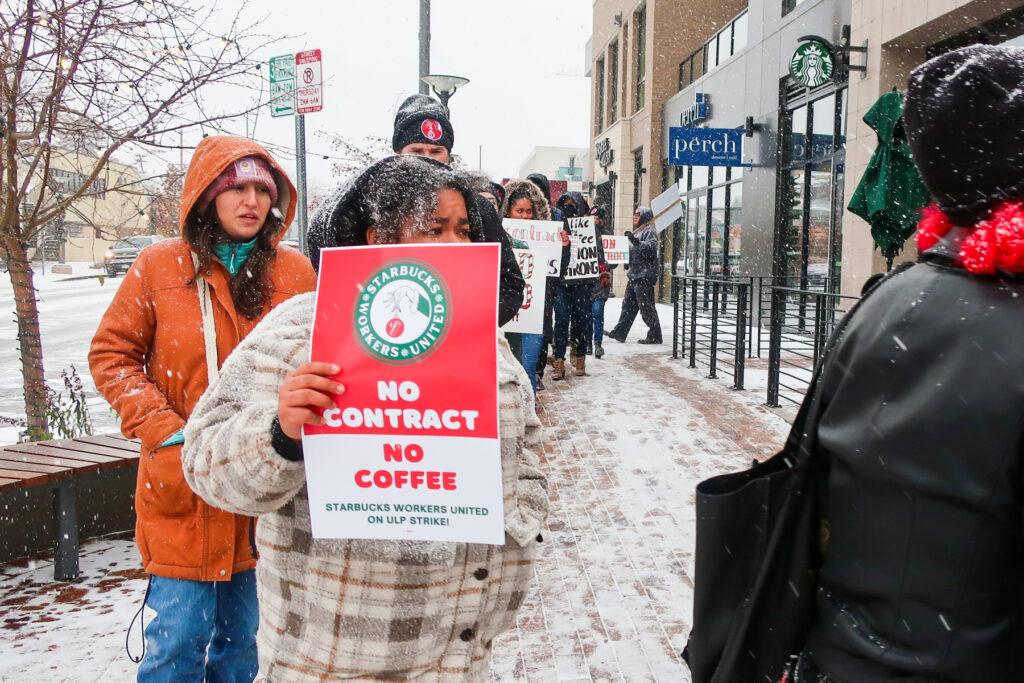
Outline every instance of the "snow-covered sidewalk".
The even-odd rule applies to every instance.
[[[539,400],[546,431],[543,457],[552,505],[536,569],[536,581],[520,613],[517,628],[495,642],[492,669],[493,681],[688,681],[688,673],[678,656],[689,631],[692,605],[694,486],[704,477],[749,465],[752,458],[770,455],[783,443],[788,427],[779,414],[764,407],[762,392],[731,391],[725,383],[705,379],[706,369],[688,370],[684,361],[671,361],[671,346],[647,347],[635,344],[644,326],[638,321],[627,344],[607,340],[605,359],[588,358],[589,376],[548,383]],[[130,538],[95,540],[83,546],[82,579],[73,585],[52,582],[52,568],[45,559],[0,568],[0,681],[129,681],[136,669],[124,654],[125,632],[143,597],[146,584]],[[667,341],[671,338],[671,308],[659,307]],[[611,300],[605,316],[611,325],[617,319],[619,299]],[[138,630],[133,633],[133,650],[138,651]]]

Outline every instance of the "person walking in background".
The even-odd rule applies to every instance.
[[[624,343],[639,312],[648,329],[647,336],[637,342],[641,344],[659,344],[663,342],[660,322],[655,303],[655,290],[659,274],[658,251],[658,241],[651,209],[643,206],[636,208],[633,218],[634,231],[625,233],[631,244],[627,272],[628,282],[619,319],[614,329],[605,333],[608,337]]]
[[[539,189],[531,182],[524,180],[512,180],[505,187],[506,197],[503,212],[504,218],[547,221],[551,219],[549,205]],[[544,334],[521,334],[509,333],[508,337],[517,337],[519,348],[518,358],[525,369],[535,392],[539,390],[540,384],[536,369],[544,342]],[[513,244],[519,248],[529,248],[524,241],[520,246]]]
[[[313,539],[300,430],[304,424],[320,424],[319,409],[330,406],[344,389],[333,377],[341,370],[327,362],[308,363],[315,297],[307,294],[275,310],[226,362],[220,381],[204,395],[188,424],[183,464],[188,480],[208,502],[260,516],[257,542],[268,549],[258,567],[262,627],[259,632],[261,676],[270,681],[386,680],[479,681],[487,679],[493,639],[511,627],[533,580],[537,538],[548,511],[547,483],[532,449],[540,445],[541,432],[527,375],[498,334],[497,375],[489,378],[497,384],[505,539],[504,545],[424,541]],[[428,159],[391,156],[371,166],[322,205],[312,219],[309,237],[312,260],[318,265],[320,249],[339,246],[485,242],[471,181],[463,174]]]
[[[603,344],[604,328],[604,313],[606,302],[612,295],[612,282],[611,271],[615,266],[609,266],[605,261],[599,264],[599,276],[593,287],[591,297],[592,301],[591,305],[593,322],[591,327],[587,329],[587,347],[596,359],[601,359],[604,354]],[[594,217],[599,241],[602,236],[608,234],[604,221],[605,211],[603,207],[593,207],[589,214]]]
[[[823,363],[819,381],[820,417],[805,430],[818,436],[810,459],[823,481],[824,556],[818,579],[816,616],[790,679],[816,681],[944,681],[966,683],[1021,680],[1024,669],[1024,450],[1024,384],[1020,380],[1024,363],[1024,164],[1024,96],[1024,49],[975,45],[938,56],[911,72],[905,101],[904,125],[914,161],[936,205],[926,209],[916,234],[922,261],[882,281],[855,311]],[[793,653],[779,653],[780,663]]]
[[[121,433],[141,441],[136,496],[136,540],[149,581],[145,602],[157,615],[145,628],[145,653],[138,670],[139,681],[252,681],[257,672],[256,636],[258,620],[254,566],[258,555],[252,541],[253,519],[204,502],[186,483],[181,463],[184,425],[223,361],[269,311],[294,295],[314,290],[317,279],[308,260],[297,251],[278,245],[297,209],[297,192],[284,172],[265,148],[245,138],[218,136],[205,138],[197,147],[185,177],[180,210],[181,238],[165,240],[141,251],[99,324],[89,352],[90,369],[97,388],[121,418]]]

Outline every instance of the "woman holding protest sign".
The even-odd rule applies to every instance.
[[[256,539],[264,555],[258,568],[261,616],[260,645],[261,675],[275,681],[406,678],[420,680],[481,680],[486,678],[492,640],[512,624],[530,582],[537,537],[547,513],[546,481],[530,448],[538,442],[540,431],[526,374],[499,335],[497,388],[505,545],[424,541],[313,539],[301,436],[303,425],[323,424],[322,412],[335,406],[335,397],[345,393],[344,369],[327,362],[308,362],[315,296],[297,297],[267,318],[226,363],[219,383],[202,398],[188,426],[183,464],[188,478],[204,498],[240,512],[261,515]],[[472,185],[465,175],[428,159],[405,156],[382,159],[338,190],[313,216],[309,240],[314,263],[319,267],[321,249],[335,246],[467,242],[483,241],[484,236]]]
[[[197,147],[185,177],[180,210],[181,238],[165,240],[142,251],[121,285],[100,324],[89,353],[90,368],[97,387],[120,416],[124,435],[142,441],[135,502],[137,518],[136,537],[145,570],[150,576],[145,602],[157,615],[147,626],[138,678],[148,681],[252,680],[257,670],[256,635],[258,620],[255,579],[256,552],[251,539],[252,518],[202,501],[186,484],[180,460],[185,422],[225,358],[271,309],[295,294],[312,291],[317,280],[308,260],[297,251],[277,246],[296,211],[297,192],[282,169],[264,147],[244,138],[218,136],[205,138]]]
[[[503,211],[504,218],[546,221],[550,220],[550,208],[542,193],[532,182],[524,180],[512,180],[505,186],[506,195]],[[544,334],[519,334],[521,351],[518,357],[526,371],[535,393],[538,389],[539,381],[536,370],[544,342]],[[534,299],[541,296],[541,292],[533,292]],[[521,246],[514,244],[520,248],[529,248],[524,241]],[[535,305],[540,305],[544,302],[535,302]]]

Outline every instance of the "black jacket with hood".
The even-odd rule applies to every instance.
[[[925,261],[883,282],[853,315],[821,378],[823,409],[817,428],[819,461],[825,469],[829,538],[819,582],[818,613],[806,647],[822,671],[838,681],[963,682],[1020,681],[1024,676],[1024,359],[1024,278],[973,276],[954,264],[956,231],[926,253]]]
[[[364,191],[375,175],[393,164],[403,163],[401,154],[377,162],[343,183],[319,207],[311,218],[307,240],[310,259],[315,269],[319,268],[319,250],[323,247],[365,245],[366,211],[363,200]],[[512,249],[510,240],[502,226],[501,221],[490,202],[474,193],[464,196],[471,225],[471,239],[475,242],[501,243],[501,254],[498,311],[499,326],[503,325],[515,316],[522,304],[525,282]],[[433,164],[445,165],[425,157],[419,157]]]

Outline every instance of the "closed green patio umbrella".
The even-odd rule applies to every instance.
[[[864,116],[863,121],[876,131],[878,144],[866,170],[847,208],[870,223],[873,240],[884,256],[890,269],[895,257],[915,231],[920,209],[929,202],[929,194],[923,184],[912,159],[903,128],[902,118],[903,104],[901,93],[894,90],[883,95]]]

